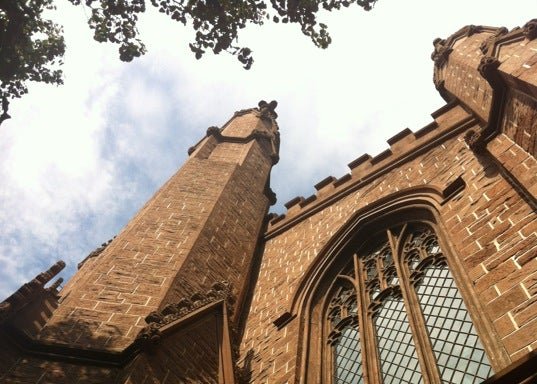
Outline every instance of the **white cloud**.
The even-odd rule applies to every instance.
[[[223,124],[235,110],[254,106],[261,99],[277,99],[282,138],[281,160],[274,170],[272,182],[279,199],[278,211],[283,209],[281,204],[298,194],[311,195],[315,183],[331,174],[337,177],[348,171],[346,164],[363,153],[374,155],[386,148],[385,140],[406,127],[416,130],[430,121],[429,114],[442,104],[432,82],[432,63],[429,59],[434,37],[446,37],[466,24],[506,26],[511,27],[525,23],[537,10],[535,0],[520,0],[515,5],[500,0],[461,1],[380,0],[374,10],[368,13],[355,8],[323,16],[332,32],[333,44],[327,51],[315,48],[296,26],[270,25],[245,30],[240,42],[254,49],[255,64],[251,71],[244,71],[236,59],[228,55],[208,56],[196,61],[188,48],[193,32],[153,13],[144,15],[140,29],[149,51],[146,56],[128,64],[119,62],[116,47],[92,42],[83,8],[60,4],[59,17],[65,26],[68,48],[65,60],[65,85],[61,87],[33,86],[29,95],[11,104],[12,118],[0,126],[0,297],[8,294],[59,258],[65,259],[72,268],[92,249],[115,234],[145,201],[180,165],[186,156],[186,150],[202,136],[208,126]]]

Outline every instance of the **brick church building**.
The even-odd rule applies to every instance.
[[[0,303],[0,383],[68,383],[169,384],[180,383],[353,383],[537,383],[537,18],[516,29],[467,26],[445,40],[434,40],[434,84],[447,103],[432,114],[433,122],[415,132],[406,129],[388,140],[390,148],[376,156],[362,155],[349,164],[350,172],[341,178],[327,177],[315,185],[316,193],[308,198],[298,197],[286,203],[287,212],[282,216],[267,213],[276,196],[270,187],[270,171],[279,158],[279,135],[275,102],[260,102],[258,107],[237,112],[221,128],[210,127],[203,138],[189,150],[189,159],[156,193],[116,237],[83,259],[75,276],[61,289],[53,279],[64,266],[60,261]]]

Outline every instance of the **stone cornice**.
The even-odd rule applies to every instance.
[[[433,41],[434,49],[433,53],[430,55],[435,64],[435,68],[441,69],[446,63],[451,53],[456,42],[462,38],[469,37],[477,33],[486,32],[495,32],[498,28],[483,26],[467,25],[456,32],[446,39],[437,38]]]

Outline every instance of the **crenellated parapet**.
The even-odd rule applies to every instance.
[[[43,294],[48,293],[57,294],[57,290],[63,281],[63,279],[59,278],[49,287],[45,288],[46,284],[50,282],[55,276],[65,268],[65,262],[60,260],[53,265],[48,269],[38,275],[33,279],[23,285],[9,297],[2,302],[0,302],[0,324],[29,304],[39,299]]]
[[[432,114],[434,120],[429,124],[415,132],[406,128],[387,140],[389,148],[374,156],[363,154],[348,164],[350,172],[338,178],[331,176],[326,177],[314,186],[316,193],[308,197],[297,196],[284,204],[287,209],[287,213],[280,215],[274,215],[270,217],[267,236],[271,236],[304,219],[339,199],[371,183],[376,179],[404,163],[413,159],[431,148],[456,135],[468,131],[479,123],[474,116],[455,102],[453,102],[441,108]]]

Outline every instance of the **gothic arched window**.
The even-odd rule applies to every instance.
[[[330,286],[324,311],[325,358],[329,375],[324,377],[335,384],[374,383],[479,383],[493,374],[490,362],[478,337],[477,332],[439,244],[437,236],[431,225],[419,222],[395,226],[373,234],[367,242],[354,241],[355,246],[340,272]]]

